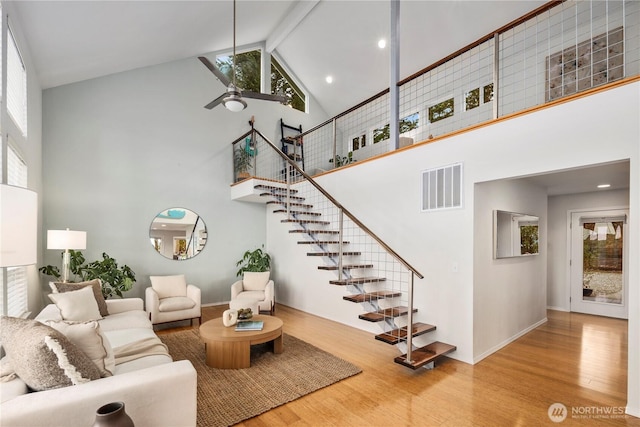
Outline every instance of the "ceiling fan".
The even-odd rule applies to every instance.
[[[236,59],[236,0],[233,0],[233,48],[232,77],[232,82],[213,64],[205,57],[201,56],[197,58],[227,87],[227,91],[206,105],[205,108],[212,109],[216,106],[221,103],[229,110],[233,112],[238,112],[243,110],[247,105],[242,96],[248,98],[259,99],[279,102],[285,104],[289,98],[280,95],[264,94],[259,92],[243,91],[236,85],[236,73],[235,69]]]

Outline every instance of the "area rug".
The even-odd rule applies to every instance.
[[[187,330],[159,336],[167,346],[174,360],[190,360],[197,372],[198,413],[197,427],[229,426],[258,415],[262,413],[361,372],[360,368],[290,335],[283,334],[284,352],[280,354],[272,354],[267,344],[251,346],[251,367],[246,369],[217,369],[206,366],[204,344],[199,340],[198,330]]]

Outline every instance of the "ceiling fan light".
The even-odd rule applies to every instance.
[[[223,99],[223,105],[230,111],[235,112],[239,112],[245,109],[247,106],[246,102],[240,97],[233,94]]]

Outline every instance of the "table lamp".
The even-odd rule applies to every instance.
[[[69,250],[82,250],[86,249],[86,232],[70,230],[68,228],[65,230],[47,230],[47,249],[53,249],[64,250],[62,265],[62,278],[63,282],[68,282],[69,277],[70,257]]]

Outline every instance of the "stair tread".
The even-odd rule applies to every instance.
[[[330,240],[318,241],[308,240],[306,241],[299,241],[296,243],[301,244],[316,244],[320,245],[329,244],[340,244],[340,241]],[[351,243],[348,241],[343,241],[342,244],[346,244],[344,245]]]
[[[288,198],[292,200],[303,201],[305,200],[305,198],[300,196],[291,195],[277,194],[276,194],[268,192],[258,194],[262,197],[266,197],[266,196],[270,197],[283,198]]]
[[[382,321],[386,318],[391,317],[397,317],[405,315],[409,312],[408,308],[403,306],[399,306],[378,310],[379,311],[370,312],[359,315],[359,319],[373,322],[377,322]],[[413,308],[413,313],[417,312],[417,309]]]
[[[291,206],[301,207],[310,209],[314,206],[309,204],[305,204],[294,202],[292,202],[288,204],[290,205]],[[266,202],[266,204],[279,204],[284,206],[288,205],[287,204],[285,201],[277,200],[271,200]]]
[[[440,342],[434,342],[430,344],[412,351],[412,360],[408,362],[406,354],[399,356],[394,359],[395,362],[414,369],[417,369],[425,365],[438,359],[439,358],[456,350],[456,347],[452,345]]]
[[[328,225],[332,223],[330,221],[326,221],[310,219],[298,219],[292,218],[294,219],[284,219],[280,221],[283,223],[290,223],[311,224],[315,224]]]
[[[343,300],[359,303],[375,300],[390,298],[401,296],[401,292],[395,292],[383,290],[384,291],[377,291],[368,293],[356,294],[345,296],[343,296]]]
[[[407,326],[401,328],[392,330],[375,336],[376,339],[390,344],[394,345],[402,341],[406,340],[407,336]],[[425,334],[432,331],[436,329],[436,326],[419,322],[413,323],[412,332],[412,336],[415,337]]]
[[[322,216],[322,214],[318,212],[297,211],[290,210],[288,214],[301,215],[318,216]],[[273,213],[287,213],[287,209],[275,209],[277,210],[273,210]]]
[[[343,270],[354,269],[360,269],[373,268],[373,264],[343,264],[342,268]],[[324,266],[319,266],[318,269],[323,270],[325,270],[334,271],[339,269],[339,266],[329,265],[322,265]]]
[[[289,230],[289,233],[298,233],[317,234],[339,234],[339,231],[335,230],[313,230],[297,229],[295,230]]]
[[[307,256],[339,256],[340,252],[330,252],[326,251],[328,252],[309,252],[308,251]],[[343,251],[342,254],[344,256],[356,256],[361,255],[361,252],[357,251]]]
[[[282,191],[286,193],[287,189],[287,188],[283,187],[266,185],[264,184],[259,184],[254,186],[255,189],[262,190],[266,190],[280,192]],[[298,190],[294,189],[289,189],[290,193],[294,194],[298,192]]]
[[[386,280],[386,278],[379,277],[375,277],[360,277],[347,279],[337,280],[331,280],[329,284],[340,285],[361,284],[366,283],[381,282]]]

